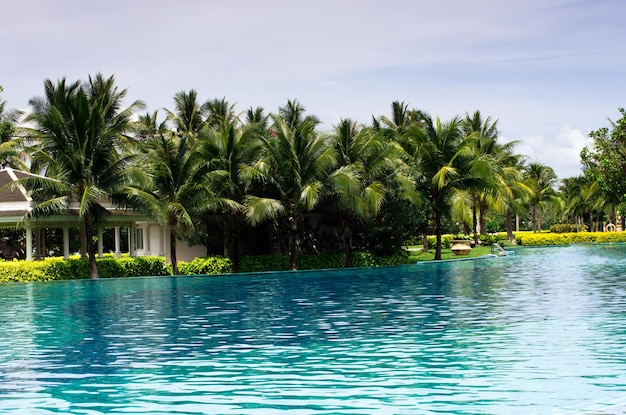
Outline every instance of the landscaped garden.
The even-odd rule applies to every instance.
[[[36,280],[143,275],[225,273],[389,265],[457,257],[449,243],[461,235],[475,246],[467,255],[478,256],[491,252],[493,242],[520,246],[596,242],[621,242],[623,233],[621,219],[626,191],[623,175],[626,159],[620,151],[626,139],[626,122],[623,117],[610,128],[590,132],[595,146],[582,150],[581,161],[587,170],[579,177],[559,179],[549,166],[529,161],[515,150],[516,142],[501,142],[497,121],[474,110],[445,121],[397,100],[391,104],[391,116],[375,116],[369,125],[345,118],[324,132],[318,119],[297,100],[289,100],[274,113],[257,106],[240,113],[225,98],[201,101],[194,89],[176,93],[172,110],[141,114],[146,105],[139,100],[123,107],[126,90],[117,88],[114,78],[98,74],[85,81],[45,80],[43,96],[31,99],[29,112],[11,111],[0,101],[1,165],[12,168],[13,180],[0,189],[20,193],[29,204],[22,217],[8,219],[15,227],[7,232],[36,229],[39,236],[34,250],[28,237],[16,237],[20,252],[35,253],[39,260],[66,251],[66,260],[50,258],[25,265],[19,262],[2,264],[2,280]],[[120,257],[118,233],[114,245],[99,235],[107,228],[118,227],[123,215],[110,222],[117,209],[142,216],[141,220],[157,224],[165,233],[166,258],[103,258],[101,252],[114,252]],[[178,261],[182,243],[204,249],[195,261]],[[66,222],[44,222],[74,217],[76,232],[71,236]],[[132,254],[139,243],[129,229],[127,247]],[[63,226],[62,242],[50,225]],[[68,259],[70,246],[74,255],[84,259]]]

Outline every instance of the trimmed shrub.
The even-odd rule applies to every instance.
[[[626,242],[626,232],[571,232],[569,233],[524,233],[516,234],[516,244],[526,246],[535,246],[558,245],[576,243],[609,243]]]
[[[451,247],[452,245],[452,240],[457,239],[455,235],[447,234],[443,234],[441,238],[441,240],[442,248],[447,249]],[[436,245],[436,236],[434,235],[429,235],[428,238],[427,236],[428,240],[429,247],[435,247]],[[457,238],[460,239],[466,239],[463,237],[461,238]],[[472,238],[467,238],[470,239]]]
[[[53,257],[40,261],[6,261],[0,262],[0,283],[9,282],[31,282],[57,280],[86,279],[90,277],[89,259],[71,258],[67,260],[59,257]],[[165,259],[161,257],[134,257],[108,258],[97,259],[100,278],[130,277],[166,275]]]
[[[212,256],[210,257],[202,257],[196,258],[190,262],[182,262],[178,263],[179,273],[186,275],[219,274],[228,273],[233,265],[229,258],[218,256]]]

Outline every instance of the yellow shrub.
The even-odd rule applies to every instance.
[[[516,234],[517,245],[530,246],[558,245],[576,243],[607,243],[626,242],[626,232],[574,232],[572,233],[534,233]]]

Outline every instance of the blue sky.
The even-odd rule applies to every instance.
[[[11,108],[28,109],[28,99],[43,94],[43,80],[63,78],[74,81],[99,72],[115,76],[120,87],[129,89],[127,103],[140,98],[153,110],[172,107],[174,93],[195,88],[202,100],[225,97],[241,111],[258,105],[274,112],[289,99],[297,99],[323,122],[322,129],[329,129],[343,117],[369,123],[372,116],[389,115],[392,101],[398,100],[446,120],[476,110],[498,121],[502,141],[519,140],[517,151],[535,162],[547,163],[562,178],[580,174],[579,149],[589,144],[588,131],[609,125],[607,118],[617,119],[619,107],[626,106],[626,3],[622,0],[534,0],[520,1],[464,0],[385,0],[248,1],[236,0],[109,0],[105,1],[63,0],[24,0],[3,4],[3,24],[0,28],[2,55],[0,83],[5,89],[1,96]]]

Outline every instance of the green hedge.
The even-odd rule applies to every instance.
[[[229,258],[218,256],[212,257],[202,257],[196,258],[192,261],[187,263],[183,262],[178,263],[179,273],[186,275],[213,274],[221,274],[229,272],[232,266],[232,264]]]
[[[56,257],[38,261],[0,261],[0,283],[13,282],[27,282],[76,279],[86,279],[90,277],[89,259],[71,258],[67,260]],[[100,278],[129,277],[167,275],[170,266],[166,265],[164,257],[128,257],[116,258],[108,257],[97,259]],[[190,262],[179,262],[179,270],[181,274],[190,275],[228,273],[233,265],[226,257],[216,256],[197,258]],[[241,259],[240,270],[244,272],[284,271],[289,269],[289,255],[264,255],[262,256],[246,256]],[[309,255],[301,254],[296,257],[298,270],[341,268],[345,265],[345,254],[317,254]],[[380,256],[367,252],[353,252],[353,267],[374,267],[409,263],[409,254],[404,249],[391,256]]]
[[[609,243],[626,242],[626,232],[571,232],[569,233],[530,233],[516,234],[516,244],[526,246],[534,246],[557,245],[577,243]]]
[[[54,257],[39,261],[0,261],[0,283],[11,282],[28,282],[77,279],[86,279],[90,277],[89,259],[83,258],[71,258],[66,260],[62,258]],[[112,258],[106,257],[97,260],[100,278],[129,277],[162,275],[166,275],[165,259],[161,257],[132,257]]]
[[[581,232],[585,232],[587,231],[587,227],[586,225],[564,224],[555,224],[550,227],[550,232],[553,233],[566,233]]]
[[[241,259],[240,264],[240,272],[248,272],[284,271],[289,270],[289,255],[276,254],[274,255],[267,255],[247,256]],[[342,252],[335,254],[299,254],[296,258],[296,266],[298,270],[341,268],[345,267],[345,256]],[[367,252],[356,251],[352,255],[353,267],[370,267],[403,264],[409,263],[409,255],[404,249],[395,254],[388,256],[380,256]]]

